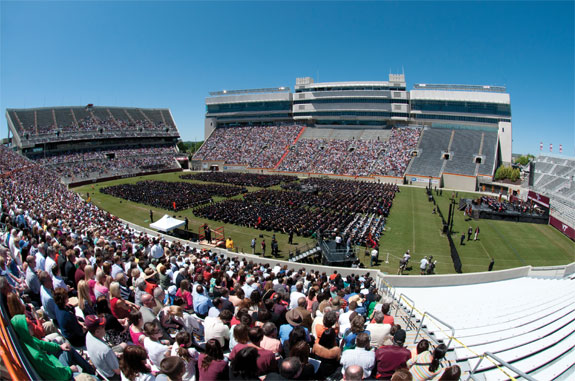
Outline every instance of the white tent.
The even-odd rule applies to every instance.
[[[160,219],[154,223],[150,224],[150,227],[157,230],[164,232],[168,232],[179,227],[183,226],[185,223],[185,221],[179,220],[170,216],[166,214]]]

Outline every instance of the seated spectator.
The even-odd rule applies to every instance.
[[[283,345],[289,338],[289,336],[293,329],[302,325],[303,319],[301,315],[297,311],[292,309],[287,312],[285,316],[286,316],[287,324],[280,325],[279,335]],[[310,333],[305,328],[306,335]],[[290,352],[285,352],[288,353]]]
[[[101,296],[96,305],[96,312],[99,317],[105,320],[105,341],[114,347],[114,351],[119,352],[123,351],[125,344],[131,341],[128,319],[121,319],[119,320],[114,317],[110,311],[108,302],[105,297]]]
[[[313,365],[309,363],[310,347],[308,343],[304,341],[300,341],[290,347],[290,357],[294,357],[298,358],[301,362],[303,368],[301,373],[298,379],[303,380],[312,380],[316,379],[315,374],[315,369]]]
[[[428,350],[423,352],[413,359],[407,360],[407,366],[414,379],[419,381],[426,380],[430,380],[440,373],[442,370],[450,365],[448,362],[442,363],[443,360],[447,351],[447,348],[445,344],[439,344],[433,351],[433,353]]]
[[[270,351],[277,354],[282,354],[282,348],[281,341],[277,337],[277,327],[271,322],[266,322],[263,326],[264,337],[260,343],[261,347]]]
[[[96,282],[94,286],[94,292],[96,299],[100,296],[105,296],[108,300],[109,298],[109,290],[107,286],[107,276],[105,272],[101,269],[97,269],[99,270],[96,273]]]
[[[406,363],[411,358],[411,354],[409,350],[403,346],[407,335],[403,329],[399,329],[394,333],[393,345],[385,345],[376,350],[375,354],[377,366],[377,378],[390,378],[396,370],[403,367],[407,367]]]
[[[303,369],[301,362],[298,357],[288,357],[282,361],[279,367],[279,373],[271,373],[266,376],[265,380],[299,380],[302,373]]]
[[[167,332],[171,334],[175,333],[176,331],[185,329],[184,314],[183,309],[179,306],[169,306],[162,309],[158,315],[158,319],[163,332]]]
[[[117,381],[121,379],[118,359],[113,351],[104,340],[105,334],[105,320],[100,318],[95,315],[88,315],[85,319],[85,323],[88,330],[86,338],[86,346],[90,359],[99,372],[109,380],[115,380]]]
[[[143,329],[144,325],[144,321],[141,312],[135,310],[130,312],[129,321],[130,324],[129,329],[131,340],[134,344],[143,347],[143,343],[145,336]]]
[[[248,329],[248,338],[250,340],[246,343],[238,343],[229,355],[229,359],[233,361],[237,354],[243,349],[247,347],[252,347],[256,349],[257,353],[257,375],[264,375],[270,372],[277,370],[277,361],[274,353],[259,346],[264,336],[262,327],[254,327]]]
[[[169,353],[170,347],[160,342],[160,339],[163,335],[159,325],[153,322],[149,322],[144,325],[144,332],[146,336],[143,341],[144,347],[148,353],[148,356],[151,362],[155,367],[159,368],[161,360]]]
[[[222,348],[217,340],[213,339],[207,341],[205,347],[205,352],[200,354],[198,359],[199,369],[199,380],[229,380],[229,367],[227,362],[224,358]]]
[[[78,298],[78,306],[81,310],[85,316],[90,315],[96,315],[96,310],[92,301],[90,294],[90,289],[87,282],[83,279],[78,282],[77,286]]]
[[[14,293],[10,293],[7,297],[7,302],[9,317],[11,318],[17,315],[26,315],[26,323],[27,323],[32,335],[36,338],[42,340],[45,335],[45,331],[43,325],[43,320],[37,317],[36,313],[33,308],[30,307],[30,305],[26,306],[24,304],[18,295]]]
[[[125,348],[120,359],[120,365],[122,380],[137,381],[155,381],[155,378],[152,374],[150,369],[147,364],[148,354],[144,348],[136,345],[130,345]]]
[[[185,303],[181,306],[185,309],[183,310],[189,311],[193,310],[193,301],[192,294],[189,290],[189,281],[184,279],[180,283],[180,287],[179,287],[177,292],[176,293],[176,297],[181,298],[184,302]]]
[[[285,354],[288,354],[293,346],[299,342],[302,341],[308,342],[310,339],[304,327],[298,326],[293,329],[290,333],[288,340],[283,343],[283,350]]]
[[[344,371],[343,380],[348,381],[360,381],[364,379],[364,371],[362,367],[358,365],[351,365],[344,369]]]
[[[412,381],[413,377],[409,370],[405,368],[398,368],[394,373],[391,378],[391,381]]]
[[[322,323],[317,324],[315,328],[315,332],[316,338],[320,339],[325,331],[329,329],[333,329],[339,335],[338,316],[337,312],[331,310],[331,307],[327,307],[324,309],[325,313],[322,318]]]
[[[339,322],[340,330],[341,334],[345,334],[346,330],[350,328],[351,324],[351,320],[350,318],[357,308],[357,303],[358,302],[354,301],[349,303],[348,310],[345,312],[339,315]]]
[[[229,347],[232,352],[236,346],[242,344],[247,344],[249,341],[248,331],[249,331],[249,324],[239,324],[232,327],[230,334],[230,340]]]
[[[80,371],[76,365],[69,366],[61,363],[56,356],[60,355],[63,350],[70,350],[70,345],[67,343],[60,345],[55,343],[42,341],[32,336],[29,331],[25,316],[23,315],[16,315],[11,320],[12,325],[17,335],[25,354],[38,374],[43,378],[47,380],[54,380],[69,381],[72,377],[72,373]]]
[[[163,359],[160,364],[160,369],[161,373],[156,376],[156,381],[177,381],[190,380],[184,377],[186,370],[185,362],[180,357],[176,356],[168,356]]]
[[[120,284],[117,282],[112,282],[109,289],[109,293],[111,297],[110,302],[110,308],[113,314],[117,319],[121,319],[128,318],[131,310],[137,307],[132,303],[123,299],[121,293]]]
[[[229,326],[232,316],[231,312],[228,310],[223,310],[218,317],[207,317],[204,322],[204,336],[206,341],[212,339],[216,339],[219,343],[222,348],[227,348],[230,340],[230,330]]]
[[[334,329],[332,328],[326,330],[319,341],[314,344],[313,349],[313,354],[321,363],[316,375],[320,379],[324,379],[329,377],[334,374],[339,367],[341,355],[341,348],[339,347],[337,338],[338,336]]]
[[[248,346],[244,347],[236,353],[233,359],[231,359],[231,380],[252,380],[257,378],[259,371],[257,366],[258,354],[258,350],[253,347]]]
[[[411,358],[414,359],[418,355],[424,352],[429,350],[430,344],[428,340],[427,339],[424,339],[420,340],[416,346],[416,347],[411,350],[412,356]]]
[[[65,288],[56,288],[54,295],[54,300],[57,307],[56,310],[56,319],[63,336],[69,341],[71,345],[77,348],[81,348],[85,346],[85,331],[82,325],[78,321],[75,315],[73,307],[68,306],[68,294]]]
[[[139,309],[141,313],[145,323],[156,321],[158,321],[157,317],[153,310],[156,306],[156,302],[152,295],[144,292],[141,296],[141,305],[140,309]]]
[[[344,370],[353,365],[359,365],[363,368],[364,378],[370,377],[376,363],[376,357],[374,352],[369,350],[369,344],[370,340],[369,336],[366,332],[362,332],[357,335],[355,348],[343,352],[340,362]]]
[[[61,276],[60,267],[56,265],[52,267],[51,272],[52,279],[53,283],[53,286],[55,290],[59,288],[61,288],[68,292],[70,291],[70,289],[64,280]]]
[[[369,330],[371,339],[370,345],[375,348],[379,348],[380,346],[384,345],[384,340],[389,334],[391,329],[391,325],[383,323],[384,318],[384,314],[380,311],[376,311],[374,314],[373,322],[367,325],[366,330]]]
[[[204,289],[200,284],[196,288],[196,292],[193,297],[193,307],[195,312],[197,316],[203,319],[206,318],[210,307],[212,307],[212,302],[210,298],[204,294]]]
[[[185,369],[183,377],[184,380],[195,381],[198,357],[198,352],[192,347],[194,343],[193,341],[193,337],[189,332],[182,331],[177,334],[175,340],[175,345],[172,346],[171,355],[179,357],[184,361]]]
[[[357,335],[364,332],[369,336],[370,332],[365,329],[365,319],[362,315],[357,315],[352,319],[350,328],[346,330],[343,336],[342,341],[342,347],[344,352],[349,349],[355,348],[356,343],[355,343]]]
[[[295,309],[302,317],[302,326],[309,330],[311,330],[311,326],[313,321],[313,319],[309,310],[307,310],[307,299],[304,297],[300,297],[297,302],[298,304],[296,308]]]
[[[443,369],[437,379],[440,381],[456,381],[460,380],[461,374],[461,370],[459,366],[458,365],[454,365]]]

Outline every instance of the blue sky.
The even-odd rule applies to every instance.
[[[118,1],[36,2],[1,0],[0,79],[0,108],[18,108],[86,104],[170,108],[184,140],[202,140],[206,97],[209,91],[284,86],[293,88],[296,77],[311,76],[321,81],[386,80],[389,72],[405,72],[409,89],[415,83],[437,83],[505,85],[511,96],[513,128],[513,152],[538,154],[540,140],[545,144],[544,153],[553,142],[555,154],[562,143],[564,155],[575,156],[574,84],[574,2],[274,2],[197,2],[193,1],[155,2]],[[0,137],[7,134],[6,120],[2,117]]]

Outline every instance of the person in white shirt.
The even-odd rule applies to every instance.
[[[383,324],[384,316],[383,312],[379,311],[374,312],[374,323],[367,324],[366,330],[370,332],[370,343],[371,347],[378,348],[384,344],[385,338],[389,335],[391,328],[391,324]]]
[[[216,339],[224,349],[228,344],[229,339],[230,341],[230,331],[229,324],[232,318],[232,312],[224,309],[220,313],[219,317],[206,317],[204,324],[204,334],[206,342],[212,339]]]
[[[151,249],[151,251],[150,253],[153,258],[157,259],[161,258],[164,254],[164,250],[162,246],[158,240],[154,240],[154,244]]]
[[[120,380],[120,372],[118,359],[110,346],[103,340],[106,333],[105,328],[105,324],[106,320],[95,315],[89,315],[85,317],[85,323],[86,327],[89,331],[86,336],[86,346],[90,359],[99,372],[109,380]]]
[[[351,327],[350,316],[355,311],[357,307],[357,301],[353,301],[349,303],[348,311],[343,313],[339,315],[339,319],[338,320],[340,327],[340,336],[344,336],[343,335],[347,329]]]
[[[356,336],[356,345],[355,349],[350,349],[343,352],[340,362],[342,366],[342,373],[344,373],[347,368],[354,365],[360,365],[363,369],[363,378],[369,378],[375,365],[375,351],[368,351],[369,345],[369,334],[362,332]]]
[[[298,307],[298,300],[301,296],[302,297],[306,298],[306,296],[303,292],[303,288],[304,286],[302,282],[298,282],[296,285],[296,291],[290,293],[290,302],[289,309],[293,309]]]
[[[163,335],[163,333],[159,326],[156,322],[149,322],[144,325],[144,331],[146,336],[143,342],[145,350],[148,352],[148,356],[153,366],[157,368],[152,370],[159,370],[161,361],[166,355],[169,355],[171,349],[170,346],[161,343],[159,340]]]
[[[429,262],[428,261],[427,257],[425,257],[420,261],[420,265],[421,275],[425,275],[426,274],[426,270]]]

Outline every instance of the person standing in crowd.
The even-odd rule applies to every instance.
[[[377,247],[374,247],[371,252],[370,262],[370,266],[372,267],[377,265],[378,263],[378,258],[379,252]]]
[[[427,267],[429,262],[426,256],[424,256],[422,260],[420,262],[420,269],[421,275],[425,275],[426,273]]]

